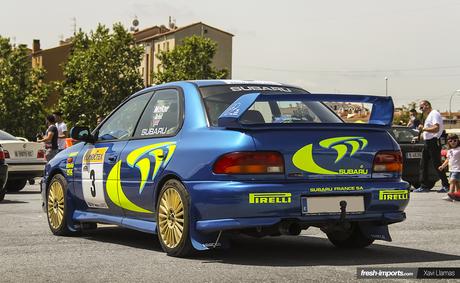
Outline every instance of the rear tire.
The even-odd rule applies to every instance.
[[[420,188],[420,183],[416,182],[411,182],[413,183],[410,183],[413,188],[416,189]]]
[[[355,223],[350,230],[346,231],[341,231],[337,232],[327,233],[328,238],[336,247],[346,249],[357,249],[366,247],[372,244],[375,241],[372,239],[370,239],[365,236],[364,235],[359,227],[359,225]]]
[[[77,233],[78,232],[71,231],[68,226],[67,219],[68,210],[67,203],[66,193],[68,185],[66,180],[63,175],[57,174],[52,179],[47,189],[46,206],[47,215],[49,227],[51,231],[54,235],[65,236],[69,236]]]
[[[163,186],[159,194],[156,207],[156,212],[157,232],[159,241],[163,249],[169,256],[180,257],[185,257],[191,254],[194,250],[191,243],[189,227],[190,223],[189,209],[190,199],[189,195],[182,183],[173,179],[167,181]]]
[[[8,180],[5,186],[6,190],[9,192],[17,192],[23,189],[25,186],[27,182],[27,179],[16,179],[12,180]]]
[[[436,181],[427,181],[426,184],[426,189],[431,190],[435,185]]]

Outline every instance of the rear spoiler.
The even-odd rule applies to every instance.
[[[277,128],[281,127],[285,128],[310,126],[317,127],[322,127],[326,125],[335,125],[343,127],[350,124],[303,123],[285,124],[250,124],[252,125],[241,124],[239,120],[250,107],[257,101],[294,101],[298,100],[307,101],[332,102],[343,102],[366,103],[372,104],[372,110],[368,124],[352,124],[353,127],[372,128],[383,128],[387,129],[391,127],[393,119],[394,109],[394,105],[391,97],[374,96],[350,94],[272,94],[250,93],[240,97],[227,108],[218,118],[218,126],[221,127],[238,129]]]

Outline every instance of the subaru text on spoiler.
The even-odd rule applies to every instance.
[[[325,232],[332,243],[338,247],[361,248],[371,245],[376,240],[391,241],[387,225],[403,221],[406,217],[404,210],[409,200],[408,183],[401,180],[402,158],[399,146],[388,133],[393,116],[392,98],[372,96],[312,94],[300,88],[268,82],[211,80],[176,82],[150,87],[133,95],[119,106],[92,132],[86,127],[74,127],[71,132],[72,138],[82,141],[60,153],[47,164],[41,187],[50,230],[57,235],[74,234],[84,229],[95,228],[97,223],[108,223],[156,234],[164,251],[173,256],[187,256],[193,251],[227,247],[232,234],[241,233],[257,236],[296,235],[309,227],[318,227]],[[327,101],[369,103],[373,105],[368,124],[346,124],[327,106]]]

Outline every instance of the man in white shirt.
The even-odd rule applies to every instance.
[[[424,124],[418,127],[419,131],[423,134],[424,144],[425,145],[422,153],[422,157],[420,165],[420,179],[421,187],[413,191],[416,192],[426,192],[430,190],[427,184],[428,182],[428,166],[433,166],[442,182],[442,189],[438,192],[447,192],[449,187],[449,182],[444,172],[437,170],[441,164],[441,146],[439,140],[444,130],[443,121],[439,112],[433,109],[429,101],[423,100],[420,103],[420,109],[426,117]]]
[[[62,113],[59,111],[57,111],[53,113],[53,114],[56,120],[56,126],[58,130],[58,147],[59,151],[61,151],[65,149],[65,141],[67,137],[67,127],[65,123],[62,118]]]

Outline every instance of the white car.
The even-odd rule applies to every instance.
[[[24,188],[28,179],[30,184],[34,184],[34,178],[43,176],[44,167],[46,164],[44,143],[30,142],[27,139],[15,137],[4,131],[0,130],[0,144],[3,148],[4,152],[5,160],[8,165],[8,178],[5,187],[9,191],[18,191]]]

